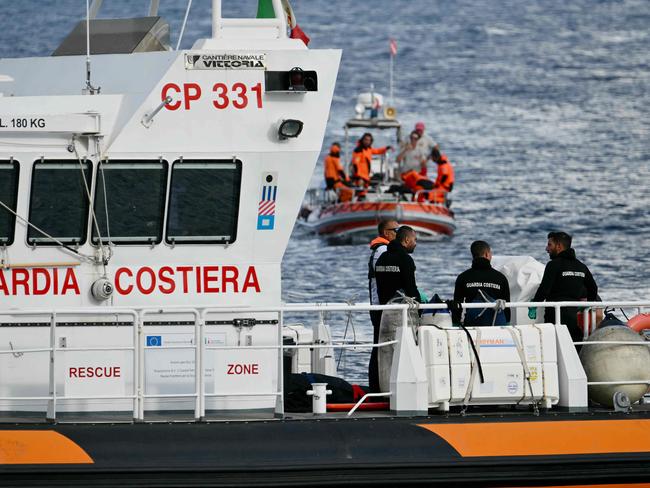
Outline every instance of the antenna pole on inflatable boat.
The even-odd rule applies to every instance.
[[[389,85],[390,105],[394,107],[394,59],[397,54],[397,41],[393,38],[389,38]]]
[[[390,100],[390,104],[394,106],[394,81],[393,77],[394,61],[394,56],[390,55],[389,74],[389,84]]]

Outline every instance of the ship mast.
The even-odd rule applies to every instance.
[[[243,19],[229,18],[225,19],[222,17],[221,0],[212,0],[212,39],[223,39],[223,31],[224,27],[250,27],[251,23],[250,19]],[[281,0],[271,0],[273,8],[275,14],[275,18],[261,19],[254,19],[255,26],[264,26],[277,28],[278,32],[278,38],[287,38],[287,23]]]

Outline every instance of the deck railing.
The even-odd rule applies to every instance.
[[[228,36],[229,30],[234,30],[237,35],[237,30],[246,29],[254,29],[258,31],[265,27],[270,28],[274,38],[287,38],[287,22],[281,2],[281,0],[272,0],[273,9],[276,17],[263,19],[255,18],[224,18],[222,15],[222,0],[212,0],[212,37],[215,39],[220,39]]]
[[[375,194],[380,198],[376,199],[370,198],[366,195],[361,201],[353,199],[347,203],[373,202],[378,201],[384,203],[424,203],[440,207],[449,208],[449,192],[444,190],[436,189],[430,190],[419,190],[414,194],[410,192],[401,193],[397,192],[388,193],[388,192]],[[344,203],[340,201],[342,189],[332,189],[312,188],[306,191],[305,200],[309,206],[326,205],[338,203]],[[345,188],[354,191],[356,194],[360,192],[366,192],[369,188],[354,186],[350,186]],[[434,193],[438,198],[431,202],[428,197],[429,193]]]
[[[284,414],[283,358],[285,350],[298,349],[371,349],[397,344],[396,340],[376,344],[336,342],[324,344],[284,345],[282,336],[285,313],[295,313],[316,312],[320,314],[331,312],[359,313],[374,310],[400,310],[402,315],[402,326],[407,327],[409,323],[409,311],[415,307],[405,304],[379,305],[336,303],[293,303],[275,307],[208,308],[204,307],[164,307],[141,309],[128,309],[124,308],[11,311],[0,313],[4,317],[11,317],[14,321],[23,316],[46,318],[49,323],[49,347],[0,350],[0,355],[13,354],[49,353],[49,394],[38,396],[10,396],[0,397],[0,401],[47,401],[46,418],[51,421],[57,420],[57,403],[63,400],[133,400],[133,420],[144,421],[146,399],[189,398],[194,400],[194,419],[198,421],[206,417],[206,398],[217,397],[240,397],[271,396],[276,398],[275,414],[279,416]],[[162,316],[180,314],[192,316],[193,344],[187,345],[156,346],[154,350],[177,349],[190,349],[194,351],[195,367],[194,391],[190,393],[145,394],[145,351],[154,347],[147,345],[144,332],[146,318],[151,315]],[[86,352],[91,351],[132,351],[133,391],[124,395],[103,395],[74,396],[58,394],[56,382],[61,352]],[[277,350],[277,388],[272,391],[221,392],[206,393],[204,362],[207,351],[238,350]],[[252,346],[233,345],[215,346],[205,344],[205,325],[210,317],[243,313],[250,314],[275,314],[277,318],[277,344]],[[64,348],[57,344],[57,325],[67,317],[92,317],[94,322],[99,317],[127,317],[133,326],[131,346],[86,347]],[[588,310],[608,307],[632,309],[639,313],[650,309],[650,302],[631,301],[589,302],[578,301],[574,302],[511,302],[504,305],[512,309],[534,307],[553,307],[555,311],[555,324],[560,325],[560,310],[565,307],[580,308]],[[463,309],[480,309],[497,307],[492,303],[462,303]],[[447,304],[420,304],[419,308],[425,310],[447,310]],[[613,384],[638,384],[644,381],[614,381],[610,382],[590,382],[589,385]],[[607,341],[611,344],[650,346],[650,341],[638,342],[619,342]],[[574,344],[589,345],[597,342],[580,341]],[[381,396],[390,396],[391,392],[384,392]]]

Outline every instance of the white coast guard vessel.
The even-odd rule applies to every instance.
[[[287,18],[233,20],[220,18],[220,2],[215,2],[213,38],[198,40],[188,52],[168,49],[168,26],[154,16],[135,20],[91,20],[90,48],[100,55],[92,55],[92,79],[83,80],[87,65],[84,21],[49,58],[0,60],[0,174],[0,260],[0,323],[0,343],[17,350],[50,346],[49,314],[24,315],[26,311],[57,310],[57,359],[56,388],[58,395],[77,396],[93,391],[109,397],[131,395],[135,384],[133,315],[108,312],[117,308],[184,307],[229,307],[229,312],[206,317],[205,337],[208,344],[227,345],[234,342],[256,346],[277,344],[279,326],[274,316],[233,311],[240,306],[277,306],[280,301],[280,263],[309,177],[322,142],[341,52],[332,50],[309,51],[303,41],[286,37]],[[0,356],[0,396],[43,397],[48,395],[48,354],[5,355]],[[142,341],[153,346],[193,344],[193,329],[180,325],[192,320],[192,313],[161,317],[154,313],[143,318]],[[151,391],[164,395],[170,386],[182,383],[193,389],[193,381],[174,370],[173,362],[194,358],[187,350],[143,373]],[[131,400],[59,400],[57,411],[133,408]],[[210,400],[213,404],[253,408],[275,406],[274,396]],[[270,351],[257,351],[267,358],[259,380],[269,388],[277,382],[277,366]],[[169,409],[187,399],[157,398],[149,403]],[[229,390],[243,388],[241,378],[225,375]],[[41,409],[44,400],[24,400],[19,407]],[[226,364],[238,363],[241,352],[229,351]],[[0,409],[16,410],[16,401],[0,400]],[[71,351],[81,347],[104,348],[93,352]]]
[[[213,34],[186,51],[168,49],[166,23],[156,17],[131,20],[88,20],[76,28],[51,57],[0,60],[0,477],[3,484],[132,485],[322,485],[434,483],[485,486],[635,482],[645,480],[650,456],[650,420],[643,406],[588,409],[588,386],[648,386],[646,377],[588,380],[564,325],[519,323],[514,327],[459,329],[418,321],[415,305],[283,304],[280,298],[280,262],[321,146],[340,57],[338,50],[308,50],[302,40],[288,36],[287,2],[271,1],[271,19],[222,19],[220,0],[212,0]],[[289,372],[336,375],[331,350],[391,348],[381,371],[385,390],[371,395],[388,398],[388,411],[365,413],[356,408],[370,397],[364,394],[347,413],[326,413],[327,385],[310,383],[315,414],[286,412],[285,353]],[[378,345],[332,343],[326,313],[366,314],[369,308],[393,315],[394,335]],[[314,313],[308,327],[288,323],[288,314]],[[84,24],[90,24],[91,70],[87,62]],[[648,352],[644,340],[637,335],[632,347]],[[618,304],[642,310],[649,302]],[[557,309],[576,303],[544,303]]]

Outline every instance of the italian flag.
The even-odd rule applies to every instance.
[[[294,39],[301,39],[307,46],[311,40],[304,32],[297,23],[293,10],[288,0],[282,0],[282,7],[286,16],[288,25],[291,28],[290,37]],[[258,7],[257,18],[275,18],[275,12],[273,7],[272,0],[258,0]]]

